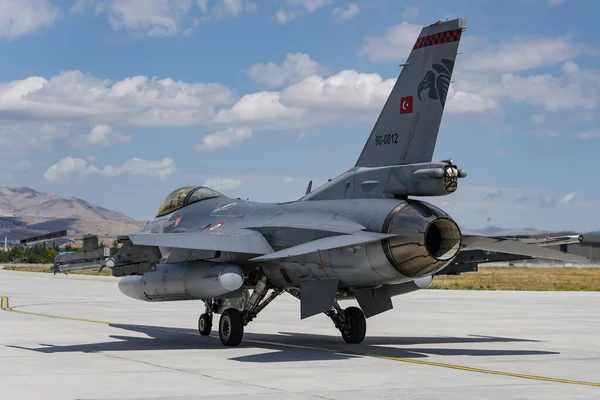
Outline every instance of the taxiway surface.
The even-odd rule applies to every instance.
[[[208,338],[198,336],[195,327],[203,306],[201,302],[146,303],[127,298],[118,291],[115,277],[68,276],[8,271],[0,271],[0,296],[5,296],[0,314],[0,388],[4,399],[231,399],[433,399],[600,399],[600,293],[559,292],[422,291],[394,298],[394,310],[369,319],[367,337],[362,345],[346,345],[327,317],[322,314],[300,322],[298,301],[287,295],[282,295],[246,327],[245,340],[239,348],[222,348],[216,331]],[[342,302],[344,308],[355,302]]]

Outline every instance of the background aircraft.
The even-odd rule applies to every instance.
[[[222,345],[235,346],[241,342],[245,325],[251,321],[278,295],[287,292],[300,299],[302,319],[324,312],[330,317],[346,342],[361,343],[366,335],[366,319],[392,308],[391,297],[427,287],[435,274],[469,272],[479,262],[521,259],[535,257],[578,262],[587,259],[545,248],[539,245],[578,242],[577,236],[526,243],[508,238],[463,235],[454,220],[442,210],[413,196],[447,196],[458,189],[458,181],[467,174],[450,160],[431,162],[462,32],[467,27],[464,18],[445,22],[440,21],[423,28],[354,167],[314,191],[309,187],[305,196],[290,203],[269,204],[232,199],[207,187],[188,186],[178,189],[167,196],[154,219],[136,233],[116,236],[122,247],[112,259],[99,244],[100,235],[84,235],[83,252],[57,256],[53,270],[58,272],[107,267],[120,278],[119,289],[129,297],[146,301],[204,300],[205,310],[198,322],[199,333],[206,336],[211,332],[214,313],[221,314],[218,329]],[[80,237],[67,230],[20,241],[28,243],[64,237]],[[356,299],[360,307],[341,308],[337,300]]]

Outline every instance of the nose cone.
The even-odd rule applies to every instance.
[[[118,286],[119,290],[124,294],[129,297],[137,300],[148,301],[143,290],[143,276],[125,276],[119,281]]]
[[[239,289],[243,285],[244,277],[242,272],[239,267],[231,265],[226,267],[222,271],[219,276],[219,282],[223,288],[229,291],[234,291]]]

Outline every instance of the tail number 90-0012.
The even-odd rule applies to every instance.
[[[377,135],[375,138],[375,145],[379,145],[394,144],[398,143],[398,135],[397,133],[393,133],[391,134],[381,135]]]

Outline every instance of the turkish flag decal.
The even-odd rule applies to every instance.
[[[405,97],[401,97],[400,102],[400,114],[405,114],[414,112],[413,111],[413,96],[409,96]]]

